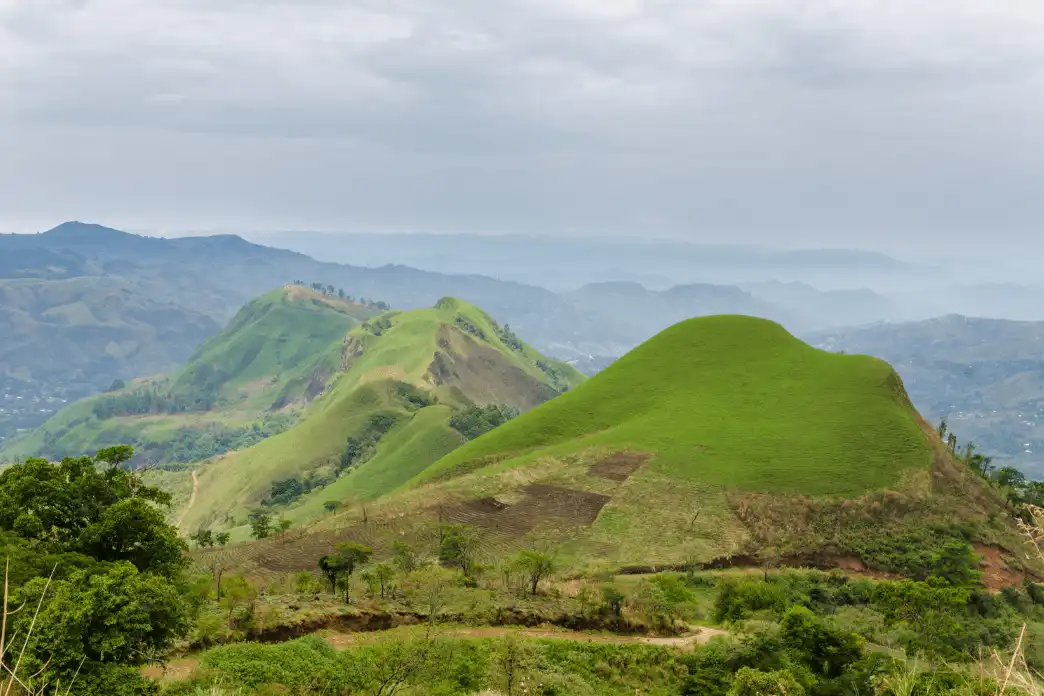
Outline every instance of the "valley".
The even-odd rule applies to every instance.
[[[47,632],[22,650],[31,667],[77,681],[86,696],[120,685],[135,694],[250,696],[275,693],[416,694],[520,693],[522,675],[543,694],[732,694],[746,678],[822,694],[862,693],[877,681],[922,679],[918,659],[944,659],[957,676],[991,669],[973,651],[1014,651],[1025,672],[1043,667],[1044,487],[1034,480],[1034,460],[1009,451],[1008,407],[982,419],[985,405],[1010,403],[1031,426],[1036,324],[954,318],[820,330],[817,326],[886,310],[874,293],[817,290],[800,284],[685,285],[652,292],[634,282],[601,282],[558,294],[473,277],[444,284],[498,288],[504,315],[450,294],[419,305],[428,288],[408,294],[385,277],[365,291],[296,275],[230,309],[235,293],[197,277],[198,289],[225,297],[210,308],[215,325],[187,351],[118,362],[159,368],[139,374],[111,370],[60,397],[43,395],[64,368],[8,367],[4,407],[14,434],[0,444],[0,545],[15,567],[6,584],[22,600],[38,594]],[[160,273],[178,252],[134,235],[88,230],[56,279],[31,278],[46,285],[103,266],[97,281],[125,286],[106,270],[110,246],[137,251],[143,269]],[[59,310],[34,310],[38,327],[61,317],[90,317],[106,330],[151,286],[92,305],[87,296]],[[130,641],[121,653],[97,646],[94,632]],[[183,285],[172,302],[195,306],[201,299]],[[247,243],[189,240],[215,251]],[[841,646],[826,663],[816,656],[822,646]],[[401,280],[421,272],[392,268]],[[42,575],[50,564],[55,595]],[[262,260],[273,251],[249,247]]]

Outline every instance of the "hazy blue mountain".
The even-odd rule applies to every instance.
[[[874,355],[890,362],[900,373],[913,402],[925,417],[935,420],[945,416],[962,441],[972,440],[1002,463],[1009,462],[1044,478],[1044,322],[1021,322],[952,315],[923,321],[833,330],[803,336],[815,345],[831,350]]]
[[[797,282],[765,281],[765,282],[741,284],[742,288],[756,297],[788,309],[790,313],[798,317],[800,325],[792,328],[798,330],[836,326],[854,326],[882,321],[916,318],[907,314],[904,308],[886,297],[868,289],[822,291],[808,284]]]
[[[768,318],[791,324],[797,320],[784,309],[759,298],[735,286],[704,284],[679,285],[663,291],[650,290],[635,282],[605,282],[586,285],[575,291],[562,295],[582,312],[596,314],[617,327],[623,327],[633,336],[635,345],[673,324],[691,317],[718,314],[743,314]]]
[[[521,281],[563,291],[573,290],[590,283],[610,281],[636,281],[650,288],[664,289],[677,284],[701,283],[731,284],[769,280],[802,281],[826,287],[855,287],[876,286],[923,274],[924,269],[875,252],[840,249],[790,251],[756,247],[705,245],[658,239],[507,235],[343,234],[309,232],[286,232],[255,235],[259,241],[307,253],[325,260],[370,266],[392,263],[451,273],[480,273],[501,279]]]
[[[619,354],[636,338],[625,328],[578,310],[558,295],[543,288],[473,275],[450,275],[397,266],[366,268],[320,262],[299,253],[265,247],[232,235],[167,239],[139,236],[96,225],[72,222],[35,235],[0,235],[0,406],[0,438],[42,422],[62,399],[77,398],[106,388],[116,379],[128,379],[168,370],[183,362],[202,340],[217,332],[248,299],[297,280],[334,285],[353,297],[384,301],[399,309],[427,308],[446,295],[477,303],[524,335],[540,349],[566,356],[593,353]]]

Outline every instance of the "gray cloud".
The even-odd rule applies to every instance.
[[[955,246],[1042,249],[1044,138],[1038,125],[1044,115],[1044,10],[1036,0],[984,3],[978,0],[708,0],[179,0],[0,0],[0,222],[12,227],[75,216],[148,229],[224,226],[391,230],[657,233],[708,240],[847,245],[893,249]]]

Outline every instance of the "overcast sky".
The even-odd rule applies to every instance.
[[[353,231],[510,232],[679,236],[698,241],[847,246],[897,251],[936,249],[1044,251],[1044,3],[1029,0],[0,0],[0,229],[27,232],[71,217],[154,233],[194,229],[320,229]]]

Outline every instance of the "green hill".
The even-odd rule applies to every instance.
[[[291,285],[258,298],[245,305],[222,331],[203,343],[184,366],[168,374],[134,381],[129,385],[75,403],[65,408],[32,433],[6,446],[1,453],[10,460],[39,455],[57,459],[117,443],[133,444],[138,452],[138,460],[162,464],[194,462],[231,449],[248,445],[291,425],[298,410],[320,393],[339,368],[341,342],[348,329],[376,314],[377,310]]]
[[[904,468],[927,466],[930,449],[894,370],[874,357],[834,355],[809,347],[772,322],[740,316],[717,316],[683,321],[623,357],[580,389],[458,450],[424,474],[430,478],[469,468],[470,463],[489,454],[510,459],[499,466],[521,465],[537,456],[560,456],[594,447],[632,450],[656,455],[649,468],[657,473],[689,481],[746,489],[811,494],[854,494],[895,484]]]
[[[337,540],[358,539],[387,554],[394,540],[430,545],[430,524],[461,524],[474,530],[483,562],[495,563],[518,548],[553,548],[564,565],[578,571],[661,567],[686,563],[749,564],[785,559],[795,563],[913,573],[949,539],[970,540],[1002,549],[1012,568],[1029,563],[999,494],[950,453],[914,410],[894,369],[876,358],[827,353],[806,345],[771,321],[739,316],[716,316],[687,320],[664,331],[577,388],[446,454],[404,485],[367,488],[367,494],[384,493],[378,499],[344,508],[294,535],[291,553],[282,542],[261,542],[235,548],[236,563],[256,575],[307,568]],[[257,448],[275,446],[276,437]]]
[[[206,464],[199,472],[197,493],[180,520],[186,531],[206,526],[244,527],[248,512],[274,499],[273,483],[286,487],[287,495],[271,510],[297,523],[314,519],[326,513],[326,504],[374,499],[404,485],[424,468],[463,443],[463,434],[451,426],[451,418],[465,409],[498,404],[526,411],[579,384],[584,376],[568,365],[547,359],[476,307],[448,297],[431,309],[386,313],[350,330],[339,347],[339,370],[326,392],[303,413],[299,424],[284,433]]]

